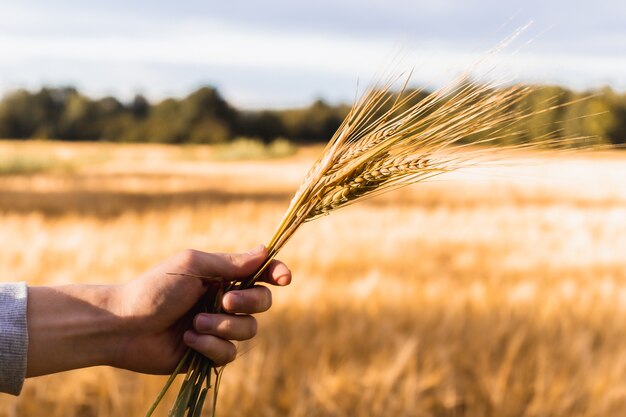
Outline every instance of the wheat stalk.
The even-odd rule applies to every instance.
[[[406,104],[415,97],[415,93],[409,93],[407,98],[395,101],[389,108],[381,112],[381,108],[388,103],[388,90],[373,90],[366,93],[363,99],[355,104],[348,116],[311,169],[293,198],[287,211],[268,246],[269,256],[268,263],[292,236],[300,225],[355,202],[475,163],[480,157],[492,153],[491,149],[475,149],[468,152],[465,141],[470,135],[483,134],[482,144],[502,139],[514,124],[526,115],[516,107],[529,91],[529,87],[471,83],[467,78],[462,78],[452,85],[432,93],[422,100],[405,109]],[[254,284],[263,272],[263,267],[256,275],[240,284],[239,288],[246,288]]]
[[[520,103],[532,89],[526,86],[473,82],[469,76],[463,75],[452,83],[417,100],[421,91],[406,91],[409,75],[404,80],[399,93],[392,95],[393,85],[402,80],[399,76],[380,87],[371,87],[356,101],[348,115],[311,168],[293,197],[287,210],[268,245],[268,258],[255,274],[239,283],[229,284],[223,291],[249,288],[259,279],[269,264],[302,224],[364,199],[476,163],[486,156],[493,155],[494,149],[487,146],[479,147],[475,144],[488,145],[516,134],[515,124],[531,115],[520,107]],[[213,416],[221,371],[210,360],[195,352],[187,352],[175,373],[187,366],[188,372],[169,416],[199,416],[213,378]],[[221,293],[209,302],[208,311],[220,312]],[[150,416],[172,382],[171,377],[146,416]],[[503,148],[508,149],[528,146],[523,144]],[[468,138],[474,138],[470,148]]]

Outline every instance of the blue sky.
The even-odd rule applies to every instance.
[[[395,68],[415,67],[414,82],[418,84],[441,85],[485,55],[486,51],[519,27],[532,20],[533,24],[515,43],[491,59],[488,68],[495,65],[497,76],[523,81],[557,83],[579,89],[609,85],[619,90],[626,90],[626,2],[598,0],[591,2],[532,0],[512,2],[490,0],[470,1],[431,0],[427,1],[388,0],[384,1],[324,0],[304,2],[284,0],[246,1],[121,1],[95,2],[62,0],[53,1],[1,1],[0,8],[0,92],[23,87],[37,88],[43,85],[74,85],[91,96],[114,95],[126,99],[141,92],[154,101],[169,96],[183,96],[199,86],[208,84],[217,86],[227,99],[240,107],[250,108],[304,105],[319,97],[334,101],[352,101],[358,80],[364,84],[401,56],[403,62]]]

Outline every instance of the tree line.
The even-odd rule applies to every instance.
[[[55,139],[78,141],[156,142],[161,143],[224,143],[238,137],[256,138],[268,142],[279,137],[300,143],[327,141],[339,126],[351,107],[346,104],[331,105],[319,99],[306,107],[293,109],[248,111],[236,109],[225,100],[215,88],[203,87],[181,99],[169,98],[153,104],[140,94],[127,104],[113,97],[93,99],[82,94],[74,87],[60,88],[42,88],[38,91],[17,90],[8,94],[0,101],[0,137],[14,139]],[[540,137],[554,137],[571,135],[588,136],[598,143],[626,144],[626,94],[620,94],[607,87],[598,91],[576,92],[557,86],[542,86],[535,89],[519,104],[535,114],[523,121],[515,138],[520,141]],[[553,111],[540,112],[548,103],[558,106]],[[428,94],[424,92],[417,95],[416,101]]]

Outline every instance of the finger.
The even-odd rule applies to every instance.
[[[238,313],[251,314],[260,313],[266,311],[271,307],[272,301],[271,291],[267,288],[262,286],[255,286],[245,290],[235,290],[227,292],[222,299],[222,306],[225,311],[231,313]]]
[[[192,330],[188,330],[183,337],[185,344],[213,361],[217,365],[223,365],[234,360],[237,353],[237,349],[235,345],[228,341],[212,335],[202,335]]]
[[[226,340],[236,340],[240,341],[250,339],[256,335],[257,329],[257,322],[254,317],[247,315],[239,315],[211,314],[201,313],[194,318],[193,327],[196,332],[200,334],[208,334],[216,336]]]
[[[195,250],[186,250],[180,254],[182,267],[184,268],[186,273],[199,276],[216,277],[224,278],[229,280],[246,278],[256,272],[267,257],[267,250],[264,246],[261,245],[245,253],[208,253]]]
[[[284,286],[289,284],[292,280],[292,276],[291,272],[287,266],[282,262],[278,260],[272,260],[267,268],[261,277],[261,281],[274,285]]]

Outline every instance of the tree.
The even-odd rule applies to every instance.
[[[150,109],[150,105],[146,98],[142,94],[137,94],[133,99],[130,105],[130,110],[134,118],[140,120],[145,118],[148,116]]]
[[[199,143],[216,143],[223,142],[231,138],[231,132],[236,119],[236,111],[228,105],[215,88],[203,87],[191,94],[181,101],[180,106],[180,115],[181,121],[186,127],[186,131],[184,135],[184,140]]]

